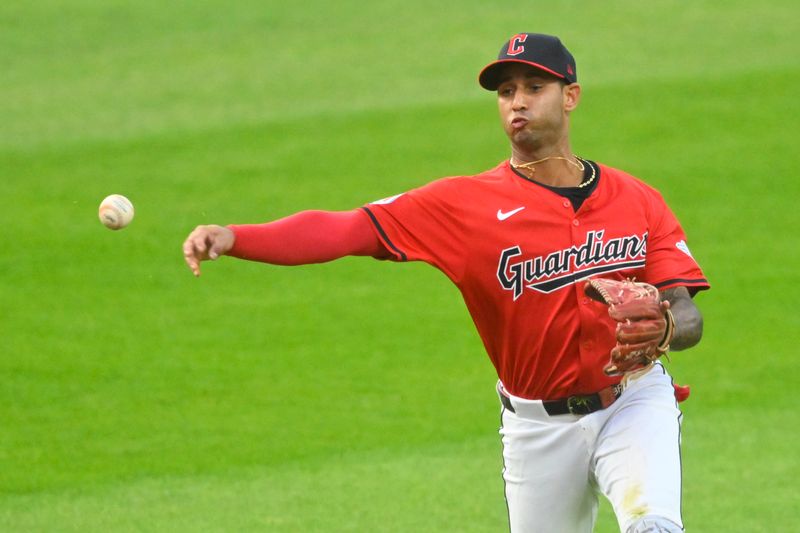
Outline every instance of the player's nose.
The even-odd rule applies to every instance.
[[[520,110],[527,109],[527,102],[524,95],[523,91],[517,90],[514,95],[512,102],[512,110]]]

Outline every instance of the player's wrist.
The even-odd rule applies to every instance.
[[[235,250],[237,243],[238,239],[237,230],[238,226],[233,224],[227,224],[229,225],[222,226],[222,230],[228,234],[227,241],[227,245],[226,250],[222,253],[225,255],[230,255],[235,256]]]
[[[664,314],[666,325],[665,333],[657,348],[661,353],[665,353],[669,351],[670,345],[675,333],[675,323],[674,316],[671,310],[667,309]]]

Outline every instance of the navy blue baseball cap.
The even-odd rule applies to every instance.
[[[549,35],[532,33],[520,33],[515,35],[504,44],[499,53],[497,60],[486,66],[479,75],[479,82],[482,87],[492,91],[496,90],[502,81],[501,77],[504,66],[510,63],[520,63],[529,65],[562,79],[567,83],[577,83],[577,73],[575,61],[572,55],[557,37]]]

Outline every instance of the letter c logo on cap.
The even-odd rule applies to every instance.
[[[516,34],[509,42],[507,53],[508,56],[513,56],[521,54],[524,50],[524,46],[522,45],[527,39],[527,34]]]

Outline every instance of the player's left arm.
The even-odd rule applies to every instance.
[[[661,299],[669,301],[675,324],[674,335],[670,343],[670,350],[675,351],[687,349],[697,344],[701,340],[703,329],[703,317],[693,300],[687,288],[682,286],[661,290]]]

